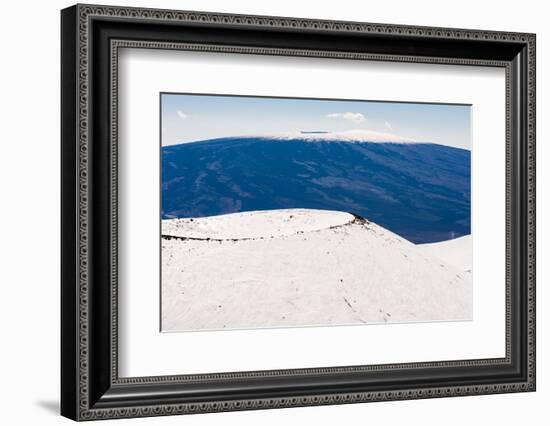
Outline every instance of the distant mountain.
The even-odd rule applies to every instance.
[[[435,242],[470,234],[470,151],[431,143],[392,142],[384,141],[371,142],[350,137],[336,140],[325,134],[287,137],[230,137],[162,147],[162,218],[200,217],[247,211],[300,208],[345,211],[355,213],[371,220],[414,243]]]

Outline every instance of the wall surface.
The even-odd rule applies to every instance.
[[[1,125],[0,181],[2,198],[0,227],[1,267],[0,325],[2,332],[0,359],[0,387],[3,424],[69,424],[68,420],[58,416],[59,392],[59,63],[59,10],[72,4],[66,1],[55,0],[46,2],[32,1],[3,3],[1,32],[2,58],[0,85]],[[318,18],[450,27],[537,32],[538,177],[538,233],[538,389],[536,393],[306,408],[149,419],[122,420],[120,424],[160,424],[215,425],[345,424],[349,423],[429,425],[464,425],[485,422],[502,425],[543,424],[550,398],[549,338],[550,332],[550,294],[545,286],[549,280],[550,234],[548,225],[550,172],[543,164],[550,159],[548,144],[549,127],[544,119],[550,114],[548,79],[550,72],[550,34],[544,2],[534,0],[516,1],[479,1],[443,2],[435,0],[368,2],[345,0],[335,2],[279,0],[275,1],[215,0],[107,1],[103,4],[123,4],[135,6]]]

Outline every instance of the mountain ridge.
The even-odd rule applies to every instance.
[[[307,138],[282,139],[256,136],[252,137],[226,137],[162,147],[162,218],[203,217],[237,212],[289,208],[307,208],[342,211],[349,211],[369,219],[415,243],[424,243],[442,241],[470,233],[470,151],[433,143],[367,142],[354,142],[328,139],[312,141]]]
[[[358,219],[347,213],[328,211],[287,209],[264,212],[245,212],[191,220],[162,220],[163,233],[181,236],[199,235],[213,237],[208,239],[162,239],[162,331],[242,329],[431,321],[467,321],[472,319],[472,291],[471,272],[433,256],[418,245],[414,245],[373,222]],[[249,238],[233,239],[235,232],[249,232],[250,222],[260,222]],[[309,231],[302,233],[294,231],[305,230],[304,223],[309,224]],[[469,247],[462,246],[466,253],[470,253]]]

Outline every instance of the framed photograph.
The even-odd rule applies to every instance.
[[[61,11],[62,42],[62,369],[61,412],[73,420],[85,420],[500,393],[535,390],[535,35],[502,32],[115,7],[76,5]]]

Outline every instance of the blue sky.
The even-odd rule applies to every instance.
[[[285,134],[303,131],[316,131],[337,132],[353,130],[363,130],[387,133],[424,142],[435,143],[467,149],[471,149],[471,106],[465,105],[431,104],[366,101],[347,101],[331,100],[202,95],[178,94],[161,94],[162,146],[230,136],[261,134]]]

